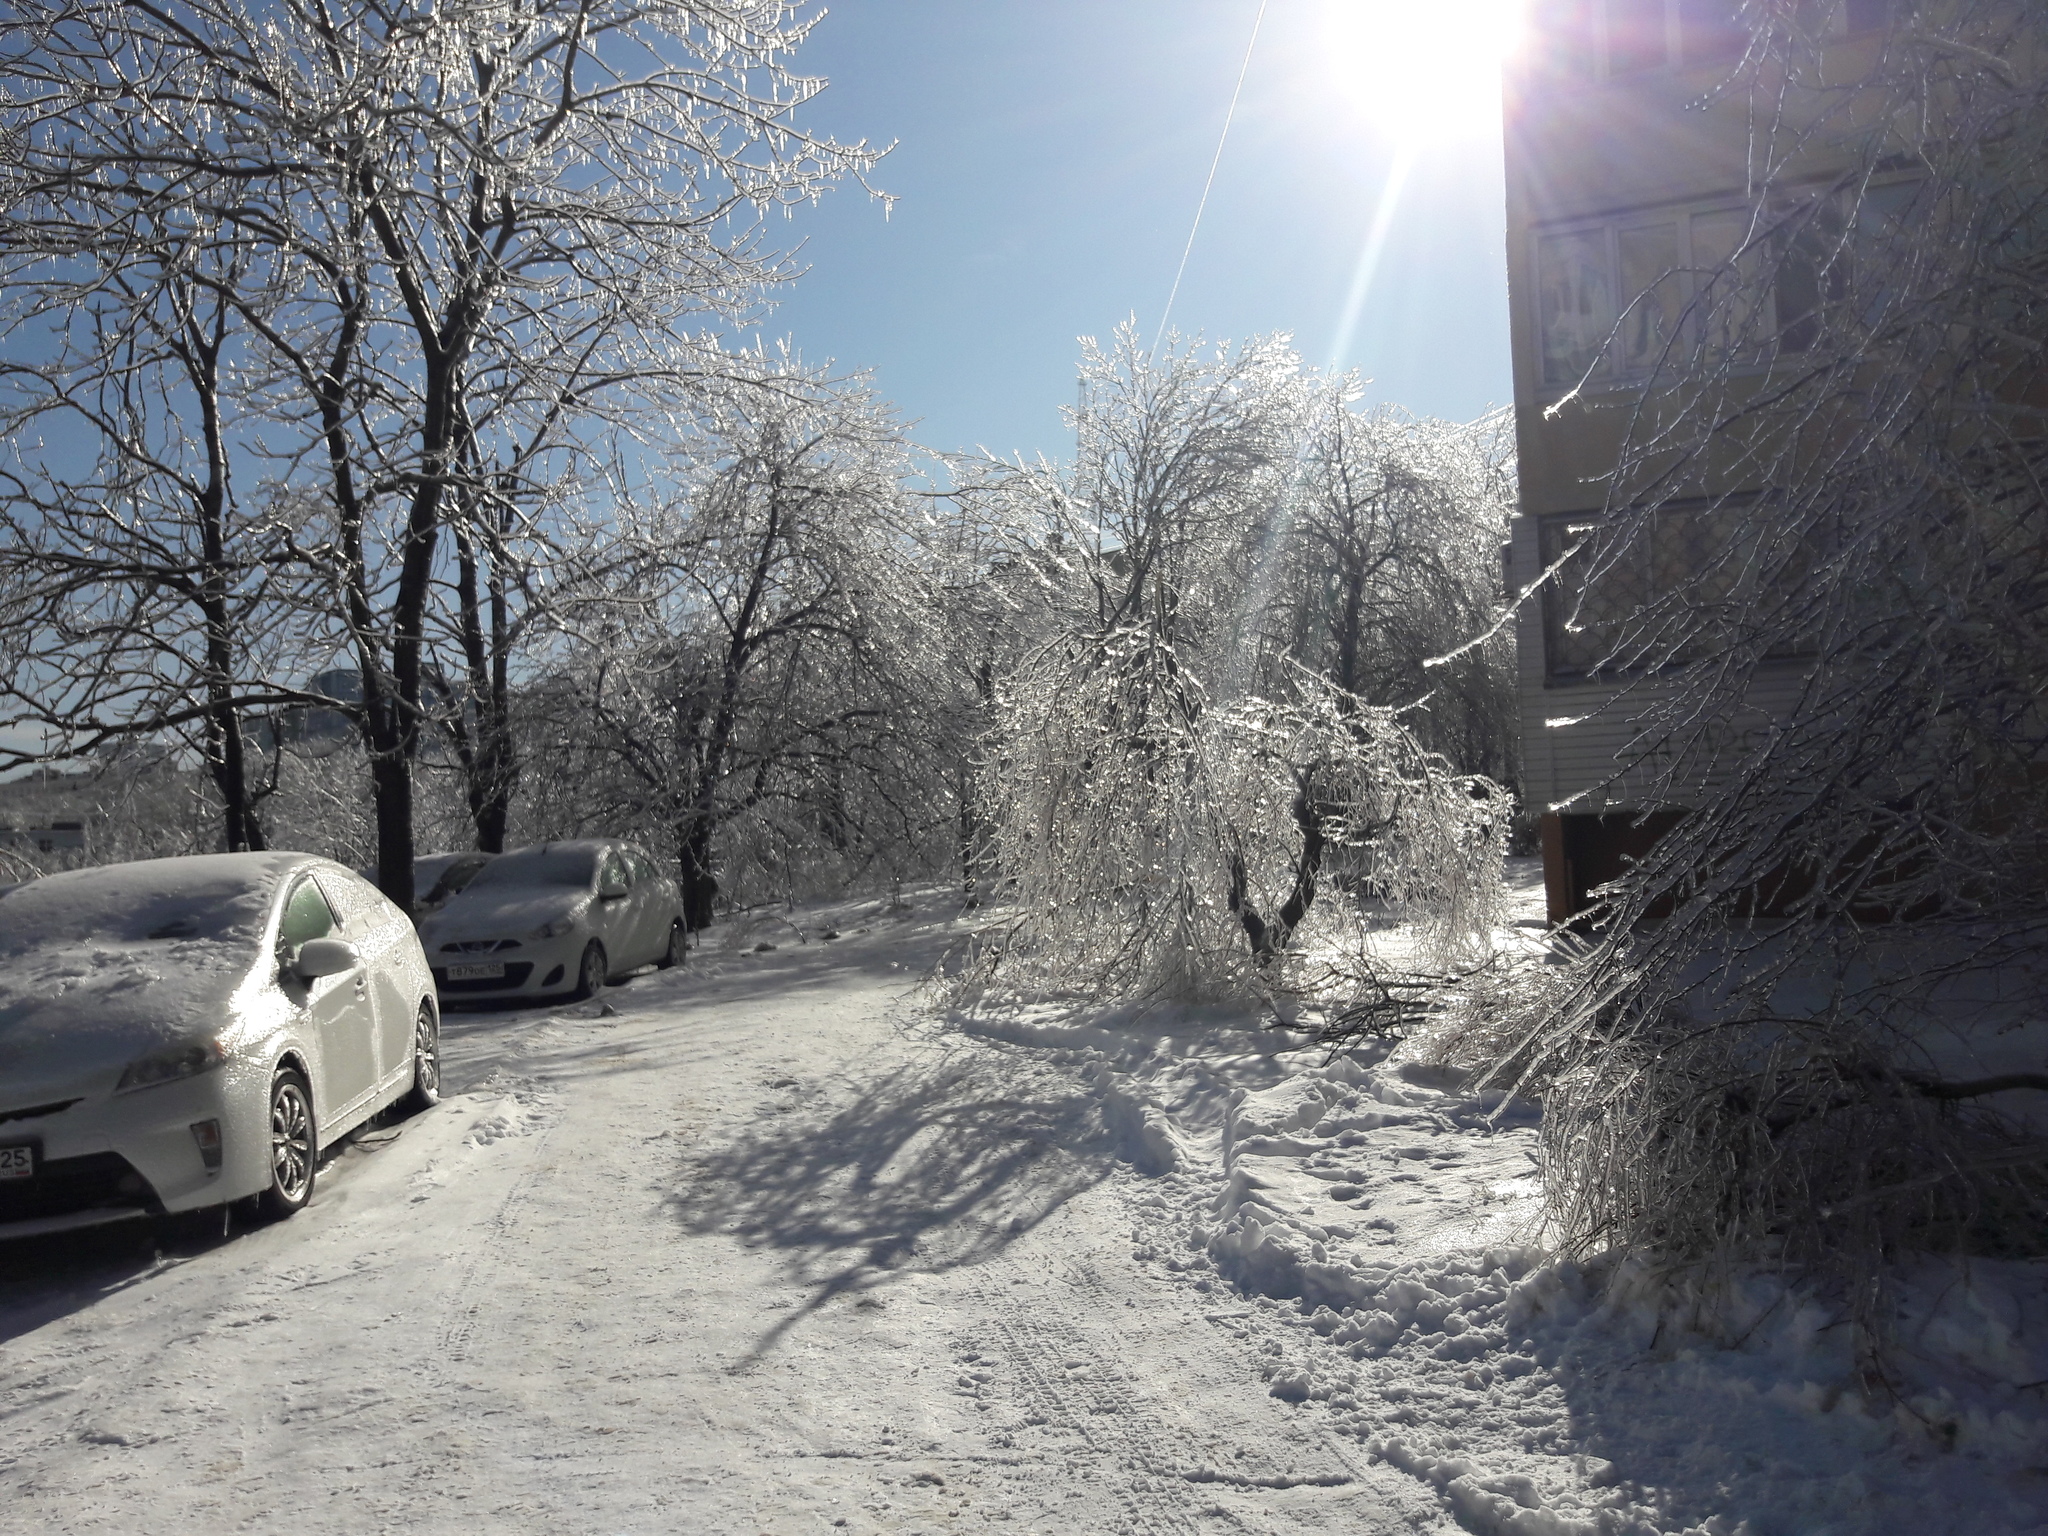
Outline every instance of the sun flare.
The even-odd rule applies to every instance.
[[[1387,135],[1404,140],[1452,138],[1495,133],[1498,127],[1501,65],[1519,44],[1525,0],[1324,0],[1324,68],[1332,73],[1337,90],[1351,110]]]

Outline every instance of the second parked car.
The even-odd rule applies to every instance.
[[[686,943],[679,890],[644,851],[631,843],[601,839],[544,843],[500,855],[482,868],[465,888],[420,920],[420,934],[441,997],[591,996],[611,977],[652,962],[666,967],[682,959]]]

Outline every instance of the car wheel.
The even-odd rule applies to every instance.
[[[573,996],[577,1001],[594,997],[606,983],[608,972],[608,962],[602,945],[594,939],[586,946],[579,965],[578,980]]]
[[[686,952],[687,940],[685,927],[681,920],[677,918],[670,926],[666,949],[657,963],[658,968],[665,969],[670,968],[682,962]]]
[[[289,1216],[306,1206],[312,1195],[316,1174],[317,1142],[311,1095],[305,1078],[296,1069],[286,1068],[274,1075],[270,1095],[271,1184],[259,1199],[263,1213],[277,1220]]]
[[[412,1087],[402,1102],[402,1108],[409,1113],[415,1113],[431,1107],[440,1101],[440,1052],[438,1019],[431,1004],[423,1000],[418,1011],[415,1033],[415,1075]]]

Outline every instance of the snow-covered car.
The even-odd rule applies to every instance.
[[[442,997],[518,997],[566,992],[577,997],[591,996],[611,977],[650,963],[668,967],[683,958],[686,941],[681,900],[676,886],[637,845],[609,839],[541,843],[497,856],[439,910],[421,917],[420,932]]]
[[[275,1216],[289,1215],[310,1199],[321,1150],[402,1097],[424,1108],[439,1098],[439,1023],[431,976],[409,917],[339,863],[296,852],[199,855],[103,866],[44,876],[0,894],[0,1239],[143,1215],[175,1213],[253,1198]]]

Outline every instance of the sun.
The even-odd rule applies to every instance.
[[[1450,139],[1497,134],[1499,127],[1501,67],[1520,41],[1525,0],[1322,0],[1322,71],[1348,110],[1386,136],[1405,141]]]

